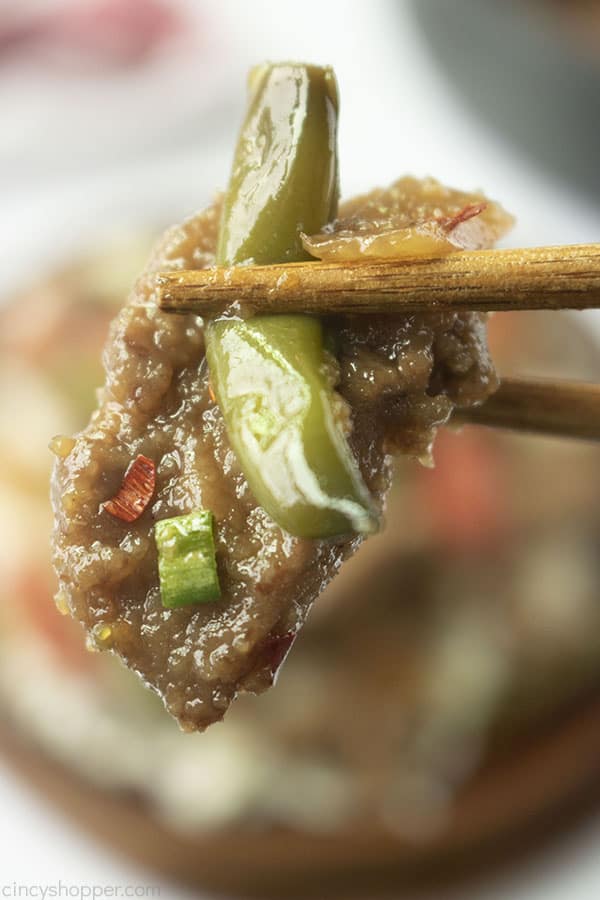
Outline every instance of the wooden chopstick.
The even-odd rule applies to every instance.
[[[171,312],[215,316],[229,310],[243,314],[299,312],[321,315],[334,314],[410,313],[426,311],[580,309],[600,307],[600,243],[512,250],[461,251],[438,259],[393,260],[355,263],[324,263],[314,262],[280,265],[218,268],[161,273],[156,278],[161,309]],[[548,435],[600,441],[600,384],[525,378],[503,378],[498,391],[479,407],[454,412],[453,421]]]
[[[537,248],[464,251],[433,259],[389,260],[354,263],[325,263],[315,262],[262,266],[244,266],[159,273],[157,283],[160,306],[165,311],[212,316],[221,314],[232,307],[243,315],[299,312],[318,315],[392,313],[410,313],[426,311],[580,309],[600,307],[600,243]]]
[[[594,383],[530,378],[503,378],[497,392],[491,396],[480,406],[465,410],[455,410],[452,421],[502,428],[551,436],[600,441],[600,385]]]

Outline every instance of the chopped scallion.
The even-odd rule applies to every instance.
[[[158,565],[162,605],[167,608],[176,608],[189,605],[214,601],[221,596],[216,564],[213,528],[213,513],[209,510],[197,510],[187,514],[159,521],[155,524],[155,538],[158,551]]]

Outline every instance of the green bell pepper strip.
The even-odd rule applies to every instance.
[[[225,196],[217,253],[217,264],[230,265],[250,262],[258,265],[311,259],[301,245],[300,232],[315,233],[336,216],[338,196],[337,141],[338,93],[333,69],[295,64],[259,65],[251,71],[249,79],[249,107],[238,141],[228,187]]]
[[[325,538],[376,531],[379,522],[370,496],[336,416],[336,395],[328,378],[321,321],[299,315],[258,316],[249,320],[223,319],[207,324],[206,349],[212,386],[226,423],[229,439],[253,494],[272,518],[288,533],[305,538]],[[292,262],[306,258],[298,233],[315,233],[336,215],[338,192],[337,153],[337,89],[332,69],[296,64],[262,66],[251,72],[249,109],[240,136],[224,206],[216,263],[221,264]]]

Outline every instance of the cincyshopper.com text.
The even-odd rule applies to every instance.
[[[131,884],[92,884],[57,882],[48,884],[8,882],[0,885],[0,900],[13,900],[18,897],[24,900],[81,900],[103,900],[106,898],[159,898],[161,892],[158,885]]]

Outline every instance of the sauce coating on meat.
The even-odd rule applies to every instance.
[[[360,543],[358,536],[334,543],[296,538],[282,531],[253,498],[228,442],[221,414],[211,395],[204,353],[203,323],[196,316],[174,317],[159,311],[152,278],[156,272],[213,265],[220,211],[218,203],[167,233],[115,322],[105,352],[106,381],[90,423],[56,460],[52,490],[55,514],[54,559],[62,595],[74,616],[86,626],[93,647],[114,651],[162,697],[166,707],[185,730],[201,729],[222,718],[238,691],[260,692],[268,687],[316,597]],[[339,367],[338,386],[351,426],[350,442],[365,481],[377,504],[382,506],[389,483],[389,434],[394,447],[417,457],[427,457],[436,427],[446,421],[455,404],[466,406],[482,401],[495,387],[493,367],[486,351],[484,318],[477,313],[421,315],[331,322]],[[216,523],[215,540],[221,599],[216,602],[166,610],[161,603],[153,529],[156,521],[203,507],[212,511]],[[154,462],[156,477],[154,497],[135,521],[125,522],[108,514],[102,505],[116,494],[129,464],[141,454]],[[423,223],[454,218],[466,205],[483,203],[480,196],[463,195],[465,202],[435,183],[411,180],[409,193]],[[497,206],[489,204],[471,217],[479,220],[477,246],[489,246],[511,223]],[[383,216],[403,216],[407,195],[394,188],[374,195]],[[328,232],[328,240],[353,227],[351,200]],[[361,235],[381,228],[381,214],[369,225],[361,218]]]

